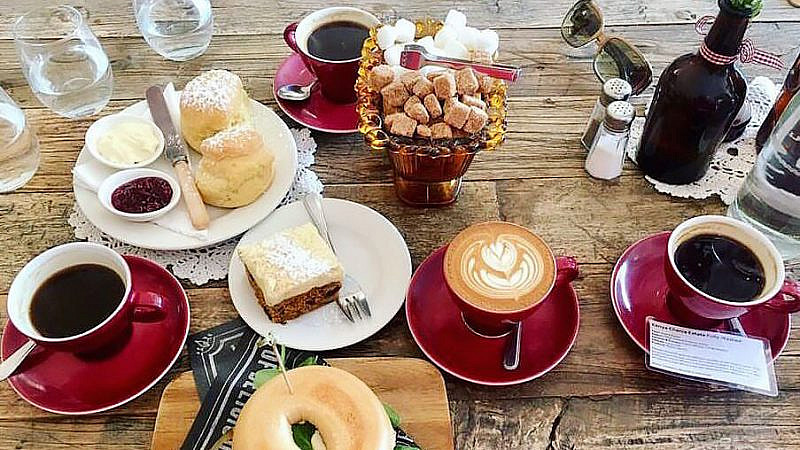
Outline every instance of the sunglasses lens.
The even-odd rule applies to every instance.
[[[645,90],[652,83],[652,70],[644,57],[637,49],[621,39],[611,37],[601,49],[594,61],[594,69],[597,76],[604,82],[611,78],[620,78],[629,82],[632,87],[632,92],[635,96]]]
[[[590,0],[580,0],[569,10],[562,23],[561,30],[562,36],[567,43],[574,47],[580,47],[590,42],[601,29],[603,25],[603,20],[600,12]]]

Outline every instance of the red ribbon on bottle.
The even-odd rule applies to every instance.
[[[713,51],[703,42],[700,48],[700,53],[705,59],[714,64],[723,65],[731,64],[738,59],[743,63],[755,63],[781,70],[785,67],[783,61],[775,54],[756,48],[751,39],[744,39],[739,48],[739,54],[732,56],[728,56],[719,54]],[[715,16],[707,15],[698,19],[695,25],[695,31],[699,34],[705,36],[707,33],[704,28],[714,23]]]

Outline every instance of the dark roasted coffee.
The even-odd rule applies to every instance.
[[[114,270],[100,264],[80,264],[63,269],[49,277],[35,292],[30,307],[30,318],[34,327],[42,336],[50,338],[59,338],[77,335],[89,330],[101,323],[112,314],[119,305],[125,292],[125,285],[122,279]]]
[[[308,51],[311,55],[321,59],[332,61],[343,61],[357,59],[360,55],[364,40],[369,36],[369,32],[368,28],[358,23],[350,21],[337,21],[327,23],[322,25],[311,33],[308,39],[307,44]]]
[[[736,240],[721,235],[703,234],[691,238],[680,244],[675,252],[674,260],[678,269],[688,282],[701,291],[716,298],[736,302],[746,302],[755,299],[762,293],[765,283],[765,276],[763,266],[752,251]]]

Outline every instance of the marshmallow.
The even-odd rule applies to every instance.
[[[467,21],[465,15],[459,11],[455,10],[450,10],[447,15],[445,19],[444,24],[452,27],[457,29],[465,27]]]
[[[437,47],[443,50],[448,42],[455,41],[458,39],[458,33],[455,28],[445,25],[436,33],[434,40],[436,48]]]
[[[388,25],[384,25],[378,29],[376,36],[376,40],[378,45],[381,50],[385,50],[392,46],[395,42],[397,38],[397,31],[394,26]]]
[[[494,31],[490,29],[486,29],[481,31],[478,39],[476,45],[475,49],[483,50],[490,55],[492,55],[497,51],[499,43],[499,38],[498,34]]]
[[[477,29],[473,27],[466,27],[459,31],[458,36],[459,41],[469,50],[475,50],[479,41],[481,32]]]
[[[423,76],[428,77],[429,74],[436,72],[441,72],[447,70],[443,67],[441,67],[432,65],[428,65],[423,67],[419,69],[419,71]]]
[[[384,59],[387,64],[394,66],[399,66],[404,45],[399,44],[395,44],[384,51]]]
[[[463,59],[468,59],[469,52],[465,46],[459,42],[455,40],[446,43],[443,49],[445,56],[452,58]]]
[[[408,43],[413,41],[416,33],[416,28],[415,24],[405,19],[400,18],[395,24],[394,27],[397,32],[397,42],[404,43]]]
[[[401,76],[410,71],[410,70],[398,65],[394,66],[391,66],[395,76],[395,79],[399,79]]]

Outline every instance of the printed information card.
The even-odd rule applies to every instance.
[[[697,381],[713,383],[773,396],[777,396],[777,385],[772,365],[769,343],[763,340],[724,332],[694,329],[666,323],[649,318],[649,345],[650,351],[648,365],[650,369]]]

